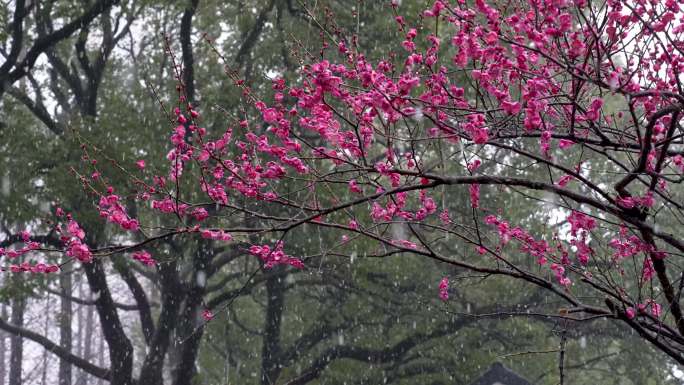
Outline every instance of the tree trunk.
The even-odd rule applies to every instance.
[[[211,242],[201,242],[197,252],[193,257],[193,270],[191,287],[187,294],[185,303],[185,307],[182,312],[181,321],[179,328],[181,332],[180,335],[183,339],[180,348],[179,362],[176,368],[174,385],[191,385],[196,372],[196,361],[204,329],[204,323],[200,319],[200,313],[204,295],[206,291],[206,276],[207,266],[214,254],[211,246]]]
[[[10,360],[9,385],[22,385],[22,373],[23,351],[23,337],[16,335],[12,335],[10,345]],[[10,320],[12,324],[23,328],[24,315],[26,303],[25,299],[21,297],[13,299],[12,311]]]
[[[105,349],[104,339],[102,336],[98,336],[100,337],[98,338],[100,342],[98,350],[98,364],[100,367],[104,367],[105,363],[104,353]],[[103,380],[99,378],[97,380],[97,385],[101,385],[103,384]]]
[[[83,333],[83,339],[82,357],[87,360],[91,359],[93,355],[93,329],[94,308],[91,306],[86,306],[83,310],[86,312],[84,325],[79,322],[80,329],[82,329],[79,333]],[[88,374],[83,371],[80,371],[76,380],[76,385],[87,385],[88,378]],[[100,354],[99,366],[103,366],[103,356]],[[104,348],[101,346],[100,351]],[[91,299],[92,295],[88,297]],[[98,384],[100,381],[98,378]]]
[[[195,364],[197,355],[199,351],[199,347],[203,334],[204,328],[199,322],[199,303],[194,301],[193,299],[189,299],[182,317],[188,317],[187,327],[183,328],[181,335],[183,339],[180,346],[178,367],[176,369],[174,385],[192,385],[194,377],[197,373]]]
[[[6,372],[6,334],[4,331],[0,331],[0,383],[4,384],[7,373]],[[0,311],[0,316],[3,320],[7,320],[8,315],[7,310],[6,304],[2,303]]]
[[[133,384],[132,372],[133,366],[133,348],[126,334],[117,311],[109,289],[104,268],[100,260],[96,259],[91,262],[83,265],[90,287],[96,294],[95,306],[98,313],[103,335],[107,342],[109,349],[109,353],[111,376],[111,385],[129,385]]]
[[[266,312],[265,328],[263,338],[262,346],[261,385],[271,385],[276,383],[281,371],[279,364],[280,344],[280,336],[282,316],[284,301],[284,281],[282,277],[276,276],[272,276],[266,282],[267,305]]]
[[[60,345],[70,353],[72,348],[72,313],[73,309],[72,302],[70,298],[72,294],[72,278],[71,271],[64,271],[59,275],[62,294],[60,306],[59,326],[60,332]],[[66,360],[60,359],[59,363],[58,382],[59,385],[72,385],[72,368],[70,363]]]
[[[49,332],[50,326],[50,318],[51,310],[50,306],[51,302],[50,293],[47,292],[45,302],[45,319],[43,335],[47,337]],[[48,358],[48,350],[43,348],[43,360],[41,378],[41,385],[47,385]]]
[[[177,323],[180,310],[183,293],[181,282],[179,280],[175,262],[159,267],[159,274],[161,278],[162,288],[161,312],[158,319],[156,330],[149,346],[148,352],[141,368],[139,380],[140,384],[159,385],[163,384],[163,375],[164,361]]]

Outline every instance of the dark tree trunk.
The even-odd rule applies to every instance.
[[[87,360],[91,359],[93,355],[93,333],[94,309],[91,305],[85,308],[86,313],[84,327],[83,334],[84,332],[83,351],[83,358]],[[87,385],[89,376],[85,371],[81,371],[76,381],[76,385]],[[104,363],[103,362],[102,356],[100,356],[99,364],[101,367]],[[100,349],[104,349],[101,346]]]
[[[45,301],[45,319],[43,335],[46,336],[48,335],[50,328],[50,322],[51,306],[50,308],[51,302],[50,293],[47,293]],[[41,378],[41,385],[47,385],[48,358],[48,349],[43,349],[43,358]]]
[[[91,262],[83,265],[90,286],[97,298],[95,302],[103,334],[109,348],[109,352],[111,376],[110,385],[133,385],[132,373],[133,363],[133,347],[124,330],[119,317],[107,283],[105,272],[100,260],[96,259]]]
[[[176,263],[170,263],[159,266],[159,274],[161,279],[162,289],[161,312],[159,316],[156,329],[149,346],[149,350],[141,369],[139,384],[160,385],[163,383],[163,366],[165,357],[169,347],[174,330],[178,321],[182,299],[182,287],[176,269]]]
[[[10,346],[10,360],[9,385],[22,385],[22,373],[23,351],[23,337],[16,335],[12,335]],[[24,315],[26,303],[24,298],[19,297],[13,300],[11,318],[10,320],[12,324],[23,328],[24,319]]]
[[[62,294],[61,298],[59,323],[60,335],[60,345],[70,353],[72,348],[72,313],[73,309],[72,302],[70,298],[72,294],[72,276],[70,271],[65,271],[59,275]],[[72,368],[70,363],[64,359],[60,359],[59,364],[58,381],[59,385],[71,385],[72,381]]]
[[[104,338],[99,338],[100,344],[99,342],[98,353],[98,364],[100,367],[104,366],[105,362],[104,353],[105,349],[105,345]],[[97,380],[97,385],[101,385],[103,384],[103,380],[99,378]]]
[[[191,40],[192,28],[192,21],[199,2],[199,0],[190,0],[187,5],[181,19],[180,33],[180,37],[182,49],[183,71],[183,83],[185,87],[185,95],[189,104],[194,104],[195,98],[194,71],[194,59]]]
[[[5,379],[7,374],[6,369],[6,348],[7,350],[6,341],[6,333],[0,330],[0,383],[5,383]],[[0,313],[0,317],[3,320],[7,320],[8,315],[7,310],[6,304],[2,303]]]
[[[271,385],[276,383],[281,371],[279,364],[280,346],[280,337],[282,316],[284,301],[284,281],[282,277],[275,275],[269,278],[266,283],[267,304],[265,326],[262,345],[261,385]]]
[[[182,323],[180,328],[182,341],[178,358],[179,360],[176,369],[174,385],[191,385],[196,372],[196,368],[195,364],[204,330],[203,323],[200,319],[200,312],[202,305],[203,297],[206,291],[207,269],[213,253],[210,242],[201,242],[198,250],[193,259],[193,272],[191,285],[187,295],[181,319]]]
[[[179,361],[176,370],[174,385],[191,385],[193,379],[196,374],[196,368],[195,363],[204,329],[199,323],[199,305],[201,302],[201,297],[197,302],[197,295],[190,295],[182,316],[190,322],[186,322],[187,327],[184,327],[181,335],[183,339],[180,348],[178,359]]]
[[[77,354],[87,360],[91,360],[92,354],[93,320],[94,310],[93,306],[79,306],[77,314],[79,328],[77,334],[77,340],[76,344],[77,348]],[[76,375],[75,382],[76,385],[87,385],[88,376],[86,372],[79,370]],[[85,292],[83,289],[83,284],[82,281],[79,285],[79,298],[86,298]]]

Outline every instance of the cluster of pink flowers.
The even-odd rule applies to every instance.
[[[418,191],[418,208],[414,211],[408,211],[408,207],[409,194],[405,192],[400,192],[393,195],[391,199],[387,199],[387,203],[384,207],[376,201],[372,203],[370,213],[371,217],[376,221],[391,221],[393,218],[398,217],[407,220],[413,220],[422,221],[437,211],[437,205],[432,197],[431,198],[425,190]]]
[[[60,267],[58,265],[54,264],[34,263],[24,262],[20,264],[13,264],[9,266],[9,271],[15,273],[27,272],[36,273],[54,273],[60,271]]]
[[[83,241],[85,237],[85,232],[80,228],[79,224],[68,216],[68,221],[67,228],[62,239],[66,246],[66,255],[76,259],[83,263],[87,263],[91,262],[93,257],[90,249]]]
[[[653,264],[653,262],[651,258],[647,256],[644,259],[642,267],[642,278],[644,281],[648,281],[652,279],[656,272],[655,271]]]
[[[412,249],[416,249],[419,247],[415,243],[408,240],[392,240],[392,243],[397,246],[404,248]]]
[[[434,214],[437,210],[437,206],[435,202],[432,198],[428,196],[427,192],[425,190],[421,190],[419,194],[419,198],[421,203],[421,206],[415,214],[415,220],[422,221],[430,215]]]
[[[585,114],[585,118],[589,121],[590,121],[594,122],[598,120],[600,116],[600,112],[603,105],[603,100],[600,98],[594,98],[589,106],[589,108]]]
[[[570,232],[571,239],[569,244],[575,246],[577,257],[580,263],[585,266],[588,264],[590,258],[594,253],[593,249],[589,246],[588,234],[596,227],[596,223],[595,219],[579,211],[573,211],[570,215],[567,220],[571,227]]]
[[[661,305],[656,302],[657,301],[650,299],[652,300],[648,300],[645,304],[640,304],[639,307],[640,311],[644,312],[647,306],[649,307],[650,312],[654,317],[658,318],[660,317],[662,313],[662,309]]]
[[[204,220],[209,217],[207,210],[201,207],[197,207],[189,214],[193,216],[196,221],[200,222]]]
[[[61,234],[60,239],[64,246],[64,251],[66,255],[87,264],[92,260],[92,252],[83,241],[85,237],[85,232],[75,220],[69,214],[65,214],[61,208],[56,208],[56,215],[61,218],[66,216],[66,228],[62,228],[62,225],[56,227],[57,233]],[[21,241],[26,245],[16,249],[10,249],[0,248],[0,257],[5,256],[10,259],[15,259],[32,251],[40,250],[41,246],[39,243],[31,240],[31,234],[27,231],[23,231],[19,234]],[[61,270],[58,265],[39,262],[25,262],[18,264],[13,264],[4,271],[19,272],[46,273],[52,273]]]
[[[152,200],[151,203],[152,208],[160,211],[164,213],[176,213],[179,215],[185,215],[186,211],[188,208],[188,204],[180,203],[176,204],[175,200],[174,200],[169,197],[167,197],[162,200]]]
[[[468,133],[474,143],[478,144],[482,144],[486,143],[489,138],[489,132],[485,124],[485,118],[483,114],[473,114],[468,117],[468,121],[462,125],[463,130]]]
[[[577,211],[573,211],[570,215],[567,220],[571,227],[570,229],[570,233],[572,236],[576,236],[587,233],[594,229],[596,227],[596,223],[595,219],[581,212]]]
[[[349,187],[349,190],[354,193],[361,194],[363,193],[363,190],[359,187],[357,182],[355,179],[351,179],[348,183]]]
[[[684,173],[684,158],[683,156],[678,154],[679,155],[675,155],[672,159],[672,163],[680,172]]]
[[[554,274],[559,284],[563,286],[567,287],[571,284],[571,280],[565,275],[565,268],[559,264],[553,263],[550,267]]]
[[[232,240],[232,236],[228,233],[221,230],[216,230],[202,229],[204,230],[200,230],[201,237],[207,239],[219,240],[224,241],[228,241]]]
[[[214,317],[214,316],[213,312],[209,309],[204,309],[202,312],[202,317],[206,322],[211,321]]]
[[[22,241],[26,246],[20,248],[14,249],[7,249],[0,247],[0,257],[5,256],[8,258],[13,259],[21,256],[35,250],[40,249],[40,244],[34,241],[31,241],[31,234],[27,231],[22,231],[20,234]]]
[[[137,251],[132,254],[132,257],[136,260],[147,266],[155,266],[156,262],[149,252],[148,252],[144,250],[140,250],[142,251]]]
[[[557,185],[560,187],[565,187],[568,183],[574,179],[574,176],[566,174],[567,175],[564,175],[558,180]]]
[[[560,149],[566,149],[571,147],[575,144],[572,140],[564,139],[560,139],[558,145]]]
[[[109,222],[117,224],[124,230],[135,231],[139,229],[139,223],[137,219],[132,219],[128,216],[124,207],[120,202],[120,196],[110,193],[109,195],[101,197],[99,203],[100,216],[107,219]]]
[[[469,191],[471,206],[474,208],[479,208],[480,196],[480,185],[478,184],[471,184],[469,187]]]
[[[645,303],[641,303],[637,304],[637,310],[633,307],[627,307],[625,310],[625,314],[628,319],[634,319],[638,313],[642,313],[650,312],[654,317],[659,318],[662,314],[662,306],[652,299],[648,299]]]
[[[644,242],[637,235],[628,235],[628,228],[625,226],[621,226],[618,237],[612,238],[608,243],[609,246],[615,250],[613,257],[618,262],[624,259],[629,258],[639,253],[643,252],[648,253],[653,251],[651,246]]]
[[[655,200],[651,191],[650,191],[642,197],[634,197],[630,196],[620,197],[617,200],[618,205],[624,208],[628,208],[628,209],[640,207],[647,207],[649,208],[654,206]]]
[[[662,259],[666,257],[666,253],[658,250],[652,245],[645,242],[636,235],[628,235],[628,230],[626,226],[621,226],[619,236],[610,240],[608,245],[615,250],[613,256],[614,261],[619,263],[623,260],[634,256],[640,253],[644,253],[644,257],[642,265],[642,270],[641,279],[645,281],[651,280],[656,273],[653,264],[653,258],[658,259]]]
[[[77,239],[72,239],[69,243],[67,248],[66,255],[76,259],[84,263],[88,263],[92,261],[92,253],[88,247],[88,246],[84,244]]]
[[[439,218],[443,225],[448,225],[452,223],[449,212],[447,209],[445,209],[439,214]]]
[[[283,250],[283,242],[277,242],[274,249],[267,245],[254,245],[249,248],[250,253],[260,258],[264,263],[264,268],[271,268],[277,265],[289,265],[299,269],[305,268],[303,262],[299,259],[285,254]]]
[[[561,254],[560,258],[553,254],[554,249],[544,240],[537,240],[525,230],[518,226],[511,228],[508,222],[501,219],[493,215],[488,215],[485,219],[485,223],[496,227],[498,232],[501,245],[505,245],[512,240],[516,240],[520,245],[519,250],[535,258],[540,266],[544,266],[548,263],[549,259],[556,260],[561,263],[552,263],[550,267],[560,285],[567,286],[571,284],[571,280],[566,276],[566,270],[562,265],[569,265],[570,261],[567,257],[567,252],[559,243],[558,250]]]
[[[449,287],[449,281],[447,277],[443,277],[439,284],[439,296],[442,301],[447,301],[449,297],[449,291],[448,293]]]

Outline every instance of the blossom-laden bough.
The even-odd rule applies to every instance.
[[[155,174],[143,161],[122,168],[136,188],[135,199],[150,206],[150,221],[130,217],[115,189],[104,181],[92,154],[86,159],[94,174],[77,174],[89,193],[97,195],[102,218],[145,240],[137,243],[91,251],[82,241],[85,235],[74,218],[63,216],[59,249],[82,263],[124,251],[147,266],[155,263],[153,254],[143,250],[160,238],[194,235],[222,242],[243,242],[245,252],[262,260],[264,269],[283,264],[306,269],[306,259],[287,254],[288,237],[312,229],[339,235],[338,250],[353,242],[371,242],[388,257],[399,252],[437,260],[460,270],[510,277],[547,290],[565,303],[561,317],[580,321],[602,317],[621,321],[679,363],[684,363],[684,315],[679,304],[684,275],[678,261],[684,251],[681,234],[684,131],[680,125],[684,104],[680,71],[684,70],[684,14],[678,1],[612,0],[591,4],[585,0],[467,1],[438,0],[422,14],[418,25],[409,25],[396,1],[388,4],[404,41],[383,59],[370,59],[358,50],[354,40],[328,30],[324,36],[335,50],[302,66],[299,79],[289,83],[280,78],[273,79],[273,99],[257,98],[233,70],[226,71],[236,87],[242,88],[245,100],[253,107],[221,133],[204,129],[198,108],[185,102],[179,68],[179,106],[174,112],[167,171]],[[505,202],[526,200],[531,215],[520,223],[512,223],[509,212],[521,209]],[[8,258],[42,249],[25,234],[25,248],[0,251]],[[449,279],[437,277],[440,298],[449,301]],[[9,271],[54,271],[54,267],[12,266]],[[153,225],[155,216],[176,224],[170,228]],[[462,195],[470,207],[453,207]],[[556,229],[544,225],[551,218]],[[98,150],[86,144],[85,151]]]

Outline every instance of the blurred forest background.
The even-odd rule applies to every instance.
[[[259,261],[245,253],[239,242],[229,245],[207,240],[174,239],[155,245],[154,256],[160,263],[156,269],[121,255],[86,266],[69,263],[60,275],[0,275],[0,384],[106,384],[104,369],[117,371],[117,365],[132,365],[132,375],[140,384],[468,384],[494,362],[502,362],[535,384],[557,384],[559,346],[564,340],[566,384],[678,384],[672,362],[625,329],[605,319],[577,324],[537,315],[536,309],[558,307],[545,292],[504,278],[487,277],[447,267],[414,256],[384,255],[375,245],[353,240],[338,254],[341,239],[312,231],[289,240],[290,254],[304,258],[308,268],[259,270]],[[50,212],[57,205],[77,215],[94,247],[128,240],[114,227],[99,219],[95,200],[85,193],[74,173],[84,168],[79,147],[82,141],[102,149],[97,156],[112,185],[125,186],[129,179],[104,160],[108,157],[133,170],[138,158],[147,161],[147,170],[163,167],[172,123],[168,113],[177,101],[174,61],[185,67],[186,92],[202,113],[208,131],[222,131],[249,107],[224,65],[242,77],[256,95],[268,99],[272,94],[271,81],[275,76],[293,80],[303,62],[334,54],[335,47],[322,51],[328,33],[350,42],[355,35],[360,51],[373,60],[389,57],[402,39],[386,2],[361,0],[122,0],[40,55],[32,72],[6,86],[0,100],[0,245],[10,247],[11,235],[29,227],[48,238]],[[54,31],[98,2],[49,0],[25,4],[25,46]],[[559,226],[548,213],[541,213],[516,195],[500,204],[514,223],[544,223],[530,218],[549,215],[549,226]],[[4,59],[9,53],[16,1],[3,1],[0,6],[0,45]],[[466,194],[449,194],[445,206],[455,218],[472,215]],[[422,1],[403,1],[399,8],[409,24],[421,24]],[[444,275],[453,281],[449,302],[439,301],[437,284]],[[215,318],[199,331],[202,311],[210,308]],[[129,211],[144,219],[149,209],[129,202]],[[497,189],[483,189],[482,200],[493,199]],[[472,253],[453,241],[453,253]]]

